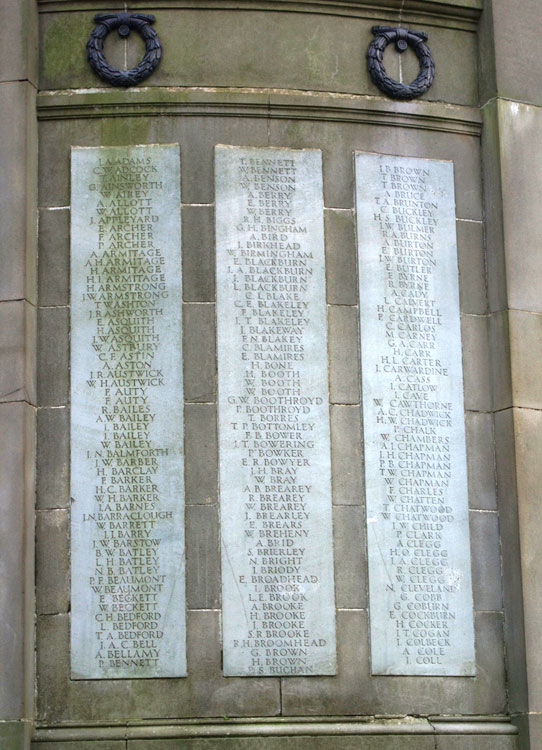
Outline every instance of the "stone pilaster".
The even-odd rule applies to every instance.
[[[6,750],[21,750],[29,747],[33,712],[34,674],[34,550],[35,382],[36,229],[37,151],[35,103],[37,79],[37,13],[34,0],[11,1],[1,0],[0,7],[2,22],[0,37],[0,129],[3,135],[0,155],[0,225],[2,229],[0,248],[0,451],[0,644],[0,746]]]

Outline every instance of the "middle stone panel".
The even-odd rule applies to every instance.
[[[215,152],[216,210],[219,471],[221,512],[224,675],[229,676],[258,675],[331,675],[336,673],[336,652],[332,532],[322,173],[321,151],[217,146]]]

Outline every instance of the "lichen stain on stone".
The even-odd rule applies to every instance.
[[[100,145],[109,146],[143,145],[151,141],[150,135],[153,122],[153,117],[131,117],[116,116],[104,118],[100,121]]]
[[[42,71],[45,84],[49,88],[50,84],[58,85],[58,78],[61,82],[61,86],[66,86],[79,80],[86,64],[86,42],[92,28],[88,21],[88,14],[70,13],[62,13],[52,19],[45,30],[42,57]]]

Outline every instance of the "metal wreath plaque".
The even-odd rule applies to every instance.
[[[429,49],[425,42],[428,38],[427,34],[419,31],[409,30],[400,27],[372,26],[372,32],[376,38],[372,41],[367,51],[368,69],[373,83],[391,98],[400,99],[412,99],[420,96],[428,90],[433,82],[435,70],[434,62]],[[393,79],[386,73],[383,63],[383,54],[389,42],[394,42],[398,52],[403,53],[408,46],[412,47],[420,63],[420,73],[414,81],[408,84],[401,83]]]
[[[155,16],[139,13],[121,12],[117,13],[95,14],[94,19],[96,25],[91,34],[87,43],[88,60],[91,67],[98,76],[112,85],[127,87],[136,85],[151,75],[158,65],[161,58],[162,50],[160,39],[151,26],[155,20]],[[145,43],[145,54],[141,61],[136,67],[129,70],[120,70],[109,65],[103,53],[104,41],[107,35],[116,28],[122,38],[128,37],[132,29],[138,31]]]

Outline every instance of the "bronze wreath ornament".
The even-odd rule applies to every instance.
[[[425,42],[428,38],[427,34],[419,31],[409,30],[400,27],[372,26],[372,32],[376,37],[371,43],[367,52],[368,69],[373,83],[391,98],[400,99],[412,99],[420,96],[428,90],[433,82],[435,70],[434,62],[429,49]],[[420,63],[420,73],[414,81],[408,84],[401,83],[393,79],[386,73],[383,63],[383,54],[389,42],[394,42],[398,52],[403,53],[408,46],[412,47]]]
[[[91,67],[98,76],[112,85],[127,87],[136,85],[151,75],[158,65],[162,54],[162,49],[159,37],[151,26],[155,20],[155,16],[139,13],[121,12],[117,13],[95,14],[94,19],[96,25],[90,35],[87,45],[88,60]],[[128,37],[132,29],[140,34],[145,44],[145,54],[141,61],[136,67],[129,70],[120,70],[109,65],[103,53],[104,41],[107,35],[118,28],[118,35],[124,38]]]

